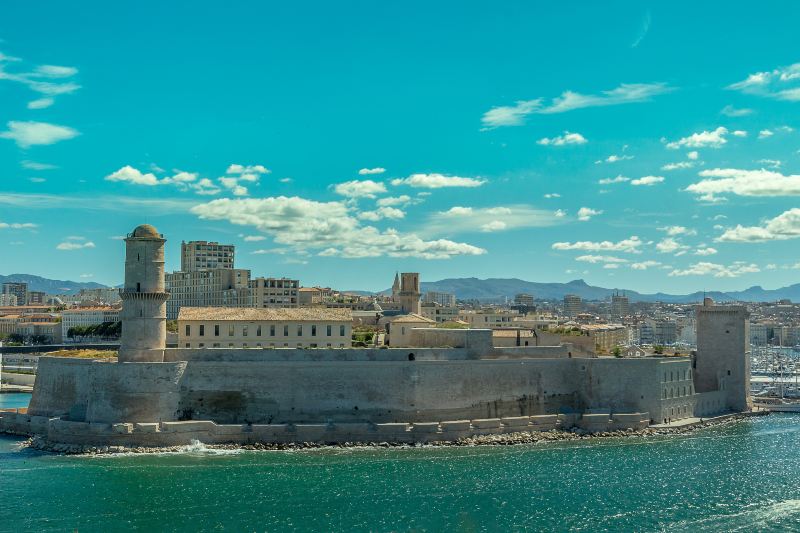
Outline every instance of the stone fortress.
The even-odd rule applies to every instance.
[[[0,431],[41,436],[52,443],[85,445],[172,446],[198,440],[205,443],[270,443],[423,442],[456,440],[467,436],[580,427],[590,432],[643,427],[652,424],[750,409],[747,313],[741,306],[716,306],[708,299],[698,309],[698,350],[690,357],[574,358],[569,345],[494,348],[490,330],[415,328],[410,332],[416,348],[223,348],[165,348],[167,292],[164,287],[164,239],[153,226],[141,225],[125,238],[126,252],[122,341],[117,362],[42,356],[28,413],[0,412]],[[418,278],[403,279],[403,294],[418,294]],[[411,312],[416,302],[408,301]]]

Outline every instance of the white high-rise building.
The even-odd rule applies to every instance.
[[[221,244],[217,242],[199,241],[181,242],[181,271],[186,272],[190,272],[213,269],[233,269],[234,265],[235,249],[234,245],[225,244]]]

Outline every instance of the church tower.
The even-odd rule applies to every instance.
[[[166,302],[169,296],[165,289],[164,260],[164,245],[166,241],[153,226],[145,224],[137,227],[126,238],[125,284],[120,293],[123,303],[121,315],[122,325],[122,335],[118,358],[119,362],[162,362],[166,345]]]
[[[398,296],[398,300],[401,305],[401,310],[407,314],[412,313],[419,314],[421,310],[420,307],[420,301],[421,295],[420,290],[419,273],[401,273],[401,289]]]
[[[397,301],[398,299],[401,288],[400,285],[399,274],[396,272],[394,280],[392,287],[392,301]]]

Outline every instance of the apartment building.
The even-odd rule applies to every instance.
[[[456,307],[456,298],[455,294],[437,291],[427,291],[422,298],[422,304],[437,304],[443,307]]]
[[[520,316],[517,311],[509,310],[497,310],[486,309],[478,311],[469,310],[461,311],[458,316],[458,319],[468,323],[470,328],[481,329],[486,329],[507,328],[515,325],[513,321]]]
[[[14,294],[0,294],[0,306],[17,306],[17,296]]]
[[[431,303],[422,303],[420,315],[437,323],[450,322],[458,319],[461,312],[458,307],[452,306],[444,306]]]
[[[582,300],[578,295],[569,294],[564,296],[563,302],[564,306],[564,312],[565,316],[570,317],[576,317],[582,311],[583,305]]]
[[[165,275],[166,290],[170,293],[170,297],[167,301],[167,318],[172,320],[177,318],[182,307],[248,307],[252,305],[252,301],[249,284],[250,280],[250,271],[245,269],[216,268],[208,270],[171,272]]]
[[[217,242],[199,241],[191,241],[187,242],[183,241],[181,244],[181,272],[193,272],[202,270],[217,269],[234,269],[235,245],[221,244]]]
[[[112,323],[121,321],[120,316],[121,308],[107,307],[90,307],[88,308],[77,308],[64,310],[61,315],[62,319],[61,324],[61,335],[63,339],[68,339],[68,333],[71,327],[84,327],[102,324],[107,322]]]
[[[2,294],[13,295],[16,297],[16,306],[23,306],[27,304],[28,298],[28,284],[24,282],[4,282],[2,285]]]
[[[349,348],[352,344],[352,315],[349,309],[307,308],[266,308],[194,307],[182,307],[178,316],[178,345],[183,348]]]
[[[266,278],[260,277],[250,280],[249,285],[251,302],[249,306],[260,308],[287,308],[298,307],[300,304],[300,280],[284,278]]]

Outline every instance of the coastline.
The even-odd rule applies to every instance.
[[[742,413],[733,413],[707,419],[694,423],[671,427],[667,426],[597,432],[589,432],[576,427],[569,430],[530,431],[511,433],[495,434],[467,437],[452,441],[432,441],[423,443],[367,442],[348,442],[340,444],[324,444],[307,442],[289,443],[258,443],[248,444],[226,443],[207,444],[198,442],[196,444],[156,447],[96,446],[52,443],[39,436],[29,437],[21,446],[38,451],[67,455],[95,456],[100,455],[184,453],[195,447],[206,450],[269,451],[317,449],[326,448],[390,448],[435,447],[508,446],[530,444],[630,437],[646,437],[668,435],[685,435],[698,430],[733,424],[752,417],[770,415],[769,411],[753,411]]]

